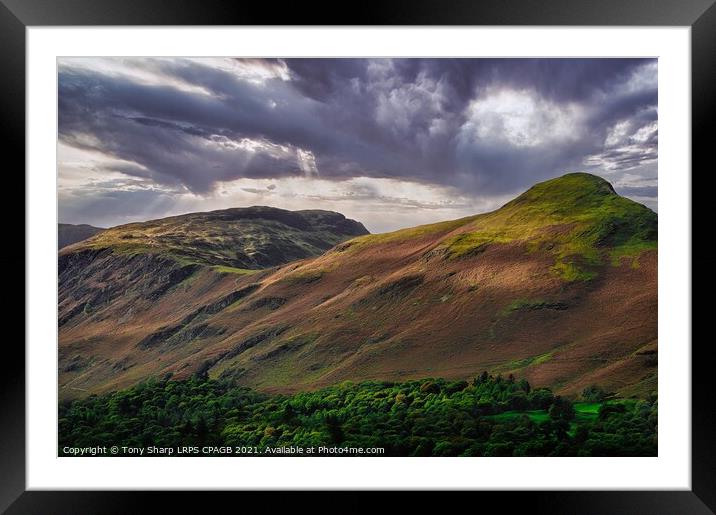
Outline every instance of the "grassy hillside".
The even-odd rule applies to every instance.
[[[350,380],[405,380],[430,376],[456,380],[470,378],[479,370],[515,375],[565,395],[575,395],[590,384],[598,384],[626,396],[646,396],[656,388],[657,340],[657,216],[650,209],[617,195],[607,181],[587,174],[571,174],[537,185],[494,212],[385,234],[365,235],[343,241],[317,257],[297,260],[268,270],[251,272],[259,263],[230,261],[228,247],[216,246],[205,252],[190,228],[173,222],[168,224],[178,240],[154,236],[151,227],[135,244],[96,237],[61,255],[60,326],[60,396],[68,398],[125,388],[152,376],[185,379],[198,372],[272,393],[308,390]],[[250,241],[262,238],[252,233]]]
[[[451,234],[435,250],[443,250],[451,258],[460,258],[484,251],[490,245],[520,242],[526,244],[530,252],[547,251],[556,258],[552,270],[566,280],[591,279],[596,272],[596,267],[606,260],[617,261],[626,258],[636,265],[635,259],[645,250],[657,249],[657,214],[644,206],[618,195],[605,179],[585,173],[572,173],[536,185],[496,211],[455,221],[423,226],[387,234],[366,236],[359,240],[361,245],[379,244],[392,241],[403,241],[429,234]]]

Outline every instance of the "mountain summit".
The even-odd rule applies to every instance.
[[[117,247],[99,245],[107,231],[60,253],[60,396],[68,398],[125,387],[152,376],[181,378],[196,374],[233,378],[240,383],[267,391],[296,391],[348,380],[398,380],[427,377],[468,378],[486,369],[494,374],[514,374],[569,396],[594,383],[625,395],[642,395],[655,388],[657,349],[657,216],[650,209],[617,195],[606,180],[578,172],[537,184],[498,210],[458,220],[426,225],[385,234],[361,235],[336,244],[319,256],[302,259],[261,271],[226,268],[234,257],[224,245],[211,251],[196,243],[212,237],[171,221],[173,239],[157,238],[154,228],[145,228],[135,247],[125,248],[121,237],[111,240]],[[152,241],[172,241],[158,250]],[[263,241],[256,231],[250,240]]]
[[[552,268],[568,279],[576,279],[607,258],[633,255],[656,246],[657,234],[657,214],[642,205],[618,195],[605,179],[586,173],[571,173],[536,185],[495,211],[466,219],[462,225],[451,232],[441,246],[452,256],[462,256],[486,249],[488,245],[523,242],[530,250],[545,250],[556,258]]]

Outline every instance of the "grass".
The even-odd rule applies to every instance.
[[[485,250],[489,245],[523,242],[530,251],[544,250],[552,254],[556,260],[551,272],[568,282],[592,280],[597,274],[595,268],[605,263],[605,256],[611,264],[619,264],[622,257],[636,259],[643,252],[657,247],[657,215],[646,207],[616,194],[607,181],[589,174],[573,173],[537,185],[496,211],[477,216],[465,223],[467,230],[448,238],[442,246],[451,258],[459,258]]]
[[[351,246],[346,250],[357,250],[372,245],[407,241],[425,236],[442,233],[448,233],[456,229],[477,219],[481,215],[474,215],[469,217],[448,221],[422,225],[391,232],[360,236],[350,240]]]
[[[494,231],[489,231],[473,232],[460,234],[451,238],[448,242],[447,247],[452,258],[457,258],[478,253],[485,250],[489,245],[499,243],[508,243],[514,240],[504,234]]]
[[[595,416],[598,414],[599,410],[603,403],[597,402],[578,402],[573,404],[575,411],[579,414],[590,416]]]
[[[657,249],[657,241],[634,241],[632,242],[628,242],[621,246],[612,250],[610,254],[611,261],[613,266],[617,266],[621,264],[622,260],[625,258],[630,261],[630,265],[634,268],[639,268],[639,257],[643,252]]]
[[[505,311],[508,313],[510,312],[527,309],[533,309],[542,307],[548,304],[544,299],[518,299],[509,304]]]
[[[553,355],[551,352],[533,356],[519,360],[512,361],[501,367],[499,369],[510,370],[514,370],[521,369],[525,368],[529,366],[542,364],[552,359]]]
[[[309,284],[318,281],[322,278],[326,271],[322,269],[307,269],[309,270],[304,270],[288,275],[282,280],[290,284]]]
[[[258,270],[245,269],[226,266],[220,265],[216,265],[211,268],[215,271],[219,273],[226,274],[249,275],[258,272]]]
[[[553,355],[552,353],[546,353],[535,357],[531,363],[532,364],[536,365],[544,363],[552,359]]]
[[[507,422],[519,417],[524,416],[529,417],[532,421],[537,423],[544,422],[550,419],[549,413],[545,410],[531,410],[527,411],[508,411],[495,415],[488,416],[491,419],[498,422]],[[598,416],[599,410],[603,403],[590,403],[578,402],[573,404],[575,412],[575,417],[571,425],[571,430],[576,429],[576,423],[585,422],[593,422]]]
[[[551,267],[551,271],[563,279],[568,282],[583,281],[588,281],[597,276],[597,272],[593,270],[589,270],[582,268],[571,262],[566,262],[559,260]]]
[[[527,411],[508,411],[495,415],[491,415],[486,417],[498,422],[506,422],[522,416],[527,416],[534,422],[545,422],[551,418],[546,410],[529,410]]]
[[[494,325],[509,317],[514,313],[544,309],[566,309],[566,304],[559,302],[551,302],[541,298],[518,298],[497,313],[492,329],[494,330]],[[527,358],[531,360],[536,358]],[[518,362],[522,362],[526,360],[521,360]]]

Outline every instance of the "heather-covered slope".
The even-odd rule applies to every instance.
[[[86,244],[60,257],[60,395],[67,398],[129,386],[149,376],[186,377],[194,373],[236,377],[241,383],[270,392],[309,389],[349,379],[468,378],[483,370],[526,377],[533,384],[572,394],[593,383],[626,395],[641,395],[655,389],[657,340],[657,215],[641,205],[617,195],[605,180],[586,174],[571,174],[537,185],[493,213],[385,234],[360,236],[337,245],[323,255],[256,272],[206,266],[182,253],[179,260],[139,249],[101,250]]]

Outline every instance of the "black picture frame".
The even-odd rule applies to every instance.
[[[704,187],[715,121],[716,87],[716,0],[505,0],[480,3],[468,0],[387,0],[352,4],[341,10],[320,3],[226,2],[215,0],[144,0],[137,2],[109,0],[0,0],[0,53],[2,76],[0,83],[0,111],[6,173],[7,191],[24,191],[25,152],[25,29],[32,26],[133,25],[522,25],[691,26],[692,76],[692,169],[698,171],[700,188],[694,188],[692,171],[692,235],[707,234],[708,188]],[[716,417],[708,381],[711,365],[708,355],[710,339],[699,340],[695,331],[692,338],[692,490],[684,491],[534,492],[480,492],[480,503],[487,499],[530,507],[530,511],[557,513],[715,513],[716,505],[716,448],[714,441]],[[0,509],[12,513],[140,513],[157,501],[163,502],[162,511],[188,511],[196,501],[207,507],[206,492],[201,500],[179,492],[51,492],[25,491],[25,352],[17,337],[4,341],[4,365],[0,378],[0,403],[2,414],[0,449]],[[21,204],[6,211],[6,237],[13,249],[1,253],[5,271],[25,269],[25,227],[18,221],[25,195],[14,194]],[[280,493],[264,508],[273,510],[291,501],[294,509],[305,503],[315,510],[317,504],[300,493]],[[363,511],[374,502],[370,493],[341,504],[341,511]],[[699,276],[691,295],[711,288],[712,278]],[[239,495],[246,507],[255,493],[211,493],[224,498]],[[693,317],[709,308],[708,303],[692,303],[693,330],[699,328]],[[26,310],[24,284],[21,300],[14,294],[11,310]],[[692,264],[703,270],[707,261],[692,255]],[[20,319],[20,314],[6,313],[7,321]],[[412,499],[422,503],[422,494],[413,494]],[[11,271],[8,275],[20,281],[20,274]]]

